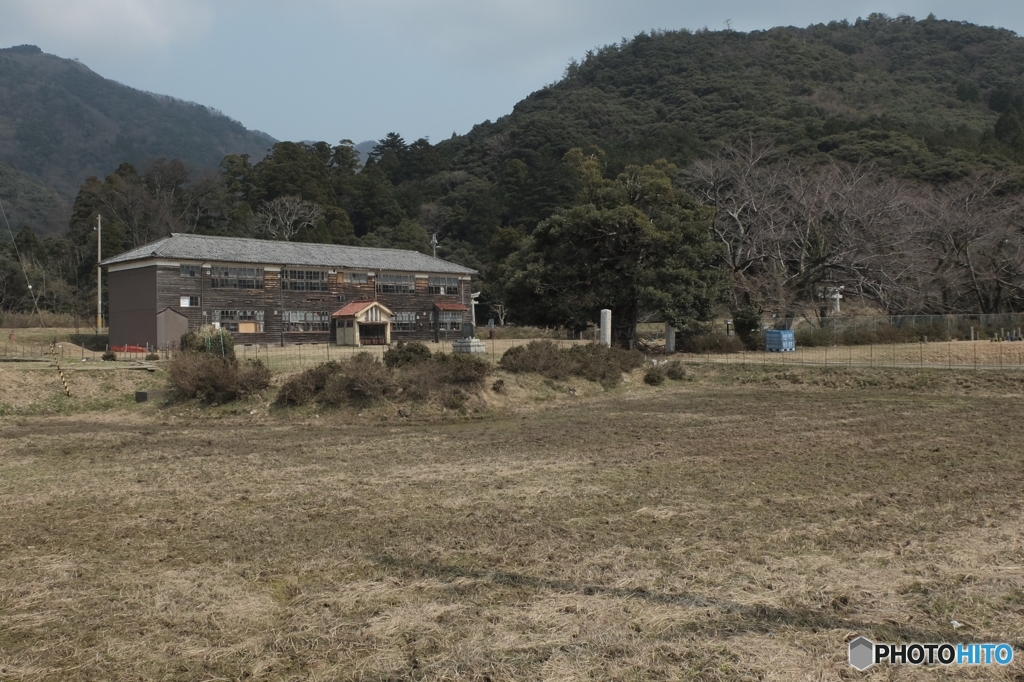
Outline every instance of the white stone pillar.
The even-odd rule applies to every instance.
[[[611,309],[602,309],[600,313],[600,344],[610,348],[611,345]]]
[[[676,331],[672,325],[666,322],[665,327],[665,353],[674,353],[676,348],[676,342],[675,335]]]

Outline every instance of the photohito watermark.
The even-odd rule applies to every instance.
[[[875,643],[862,636],[849,642],[849,662],[851,666],[860,671],[881,663],[919,665],[996,665],[1005,666],[1012,662],[1014,655],[1012,646],[1006,643],[974,643],[970,644],[936,643],[923,644],[917,643],[905,644]]]

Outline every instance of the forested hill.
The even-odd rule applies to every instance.
[[[668,32],[639,35],[623,43],[591,51],[579,62],[571,62],[562,81],[530,94],[507,117],[477,126],[468,135],[445,142],[459,167],[497,174],[509,158],[521,158],[537,178],[529,193],[541,198],[557,184],[551,174],[563,154],[572,147],[598,146],[606,152],[612,169],[662,156],[679,165],[719,150],[721,142],[749,137],[772,142],[795,155],[827,155],[851,162],[871,161],[910,177],[939,182],[955,179],[977,167],[1003,167],[1024,160],[1024,137],[1016,111],[1024,102],[1024,40],[1009,31],[935,19],[892,18],[874,15],[855,23],[839,22],[802,28],[785,27],[748,33],[729,31]]]
[[[66,229],[68,213],[60,209],[69,207],[83,181],[90,175],[103,177],[124,162],[140,163],[160,157],[177,158],[194,167],[216,168],[226,153],[248,153],[258,160],[275,141],[263,133],[246,130],[241,124],[207,107],[136,90],[100,76],[78,61],[47,54],[35,46],[25,45],[0,50],[0,193],[18,225],[27,222],[43,233],[58,233]]]
[[[855,22],[751,32],[657,32],[595,50],[568,66],[563,79],[524,98],[509,115],[434,145],[390,132],[362,158],[361,145],[278,141],[260,161],[265,139],[197,105],[164,100],[105,81],[78,64],[22,48],[0,51],[2,97],[20,87],[33,95],[11,126],[0,116],[0,183],[18,181],[20,196],[45,197],[46,188],[23,178],[26,171],[54,186],[98,175],[80,186],[64,239],[39,240],[27,229],[18,235],[41,279],[67,286],[39,303],[55,310],[87,309],[95,299],[95,217],[103,214],[105,257],[176,232],[404,248],[432,252],[430,234],[438,237],[437,255],[482,271],[483,300],[511,321],[571,325],[595,313],[581,303],[569,312],[544,308],[567,290],[536,275],[539,262],[557,263],[566,214],[614,196],[621,202],[641,200],[619,174],[667,189],[676,216],[710,216],[710,232],[723,261],[713,266],[691,263],[673,276],[715,268],[726,272],[729,305],[788,316],[821,306],[831,290],[892,313],[1024,311],[1024,67],[1024,40],[1009,31],[949,21],[874,16]],[[25,309],[31,303],[8,249],[0,248],[0,309]],[[105,111],[136,110],[131,126]],[[189,163],[220,167],[218,174],[192,173]],[[565,267],[562,276],[578,276],[587,268]],[[655,312],[684,320],[682,312],[658,308]],[[52,75],[19,76],[46,67]]]

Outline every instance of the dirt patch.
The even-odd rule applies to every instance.
[[[30,366],[12,363],[0,363],[0,414],[24,414],[38,411],[61,412],[107,409],[118,406],[126,406],[134,401],[134,392],[141,389],[162,387],[166,382],[162,373],[151,373],[144,370],[102,366],[83,369],[73,366],[67,367],[65,374],[71,394],[70,399],[66,396],[57,369],[50,365],[41,364]]]

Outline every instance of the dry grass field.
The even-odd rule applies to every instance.
[[[261,401],[215,407],[141,405],[96,394],[62,411],[44,400],[0,418],[0,680],[839,680],[1024,679],[1024,669],[881,667],[859,674],[846,664],[846,642],[859,632],[878,641],[1008,641],[1024,652],[1023,376],[1015,373],[710,365],[692,368],[687,381],[644,386],[639,372],[608,393],[586,382],[561,383],[504,375],[505,393],[486,392],[462,415],[424,407],[401,419],[393,407],[333,411],[268,409]],[[145,371],[114,375],[81,372],[74,381],[111,381],[113,395],[154,378]],[[0,383],[39,372],[0,368]]]

